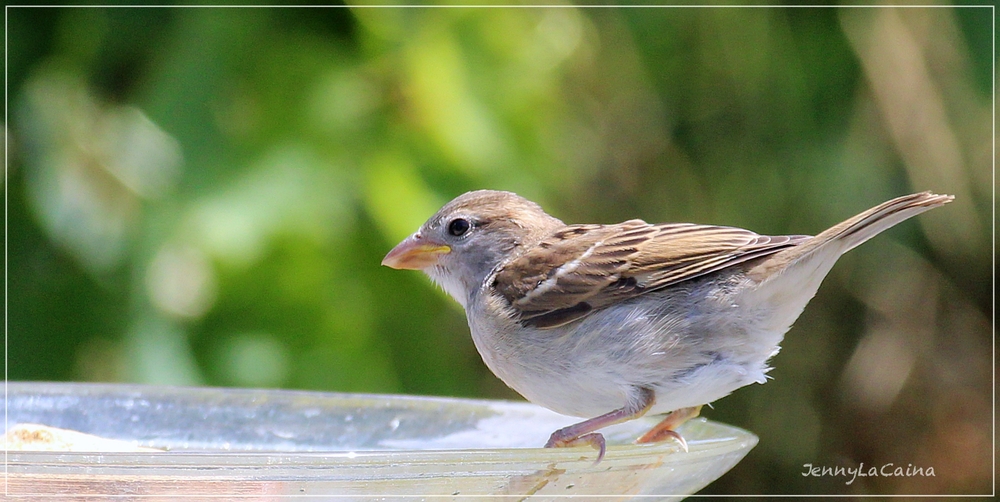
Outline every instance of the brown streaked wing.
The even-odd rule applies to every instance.
[[[810,236],[764,236],[740,228],[690,224],[648,224],[639,219],[614,225],[572,225],[561,229],[503,267],[494,276],[493,287],[520,313],[522,322],[541,328],[555,327],[571,322],[605,306],[773,253],[803,243]]]

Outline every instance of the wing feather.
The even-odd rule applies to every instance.
[[[648,224],[641,220],[632,220],[614,225],[571,225],[563,228],[503,265],[494,274],[492,286],[520,314],[521,322],[542,328],[555,327],[574,321],[597,309],[646,293],[717,271],[803,243],[810,236],[763,236],[747,230],[731,227],[689,224]]]

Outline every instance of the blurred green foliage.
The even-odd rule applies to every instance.
[[[991,283],[991,10],[912,8],[538,8],[7,8],[8,377],[14,380],[87,380],[518,398],[486,370],[473,347],[460,308],[421,276],[378,267],[381,256],[446,201],[470,188],[516,190],[567,222],[686,221],[743,226],[762,233],[813,233],[888,198],[920,189],[956,194],[956,202],[891,231],[844,257],[787,338],[768,385],[741,389],[703,414],[753,430],[762,442],[740,466],[708,489],[712,493],[985,493],[990,483]],[[847,486],[841,478],[803,478],[803,464],[853,466],[860,463],[934,466],[935,478],[865,478]]]

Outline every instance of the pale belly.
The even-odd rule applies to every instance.
[[[792,320],[775,323],[767,308],[752,308],[738,304],[743,298],[737,283],[718,285],[707,278],[667,292],[653,292],[628,302],[608,308],[566,326],[545,330],[522,327],[509,317],[501,315],[470,316],[470,326],[476,346],[488,367],[508,385],[530,401],[563,414],[584,417],[593,417],[620,408],[637,397],[640,388],[651,388],[657,397],[651,413],[666,413],[680,408],[710,403],[745,385],[764,382],[768,359],[777,353],[779,343]]]

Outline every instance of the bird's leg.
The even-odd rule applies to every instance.
[[[651,389],[640,388],[639,400],[635,403],[629,404],[621,408],[600,416],[580,422],[558,430],[553,433],[546,444],[545,448],[589,445],[600,451],[595,464],[601,461],[606,451],[606,444],[603,435],[593,431],[615,424],[641,417],[651,408],[655,401],[655,394]]]
[[[702,405],[698,406],[678,409],[672,412],[662,421],[642,436],[636,440],[637,444],[657,442],[672,438],[678,441],[686,452],[689,449],[686,442],[681,435],[674,430],[685,422],[698,416]]]

